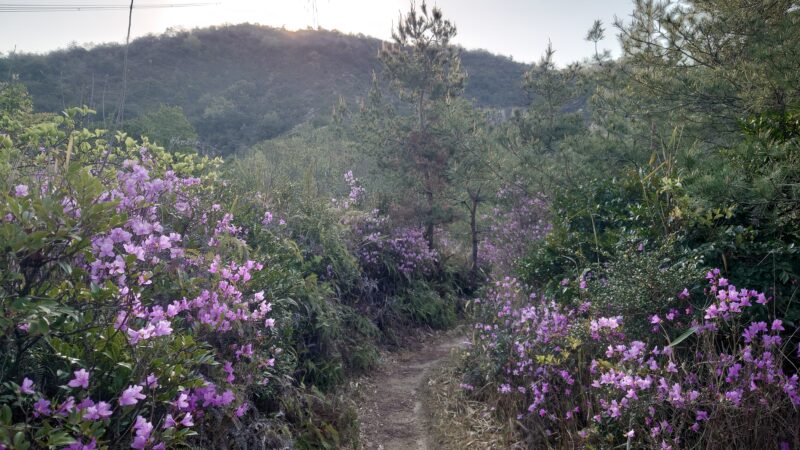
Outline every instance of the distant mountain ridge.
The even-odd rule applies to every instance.
[[[128,88],[125,105],[125,117],[130,118],[157,109],[161,104],[182,107],[203,141],[229,152],[275,136],[305,121],[325,121],[339,97],[351,102],[366,95],[373,71],[380,73],[381,67],[377,55],[381,41],[375,38],[321,30],[292,31],[250,24],[165,32],[140,38],[130,42]],[[13,74],[29,88],[37,111],[59,111],[68,106],[87,105],[98,111],[97,121],[110,120],[117,111],[121,91],[122,47],[116,44],[105,44],[88,49],[74,47],[45,54],[17,54],[0,58],[0,80]],[[474,100],[478,107],[507,108],[522,106],[527,102],[520,82],[527,65],[484,51],[466,51],[462,52],[462,65],[470,76],[464,96]]]

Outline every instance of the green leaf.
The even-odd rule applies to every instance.
[[[20,431],[14,435],[13,442],[13,444],[14,448],[18,449],[22,449],[27,448],[30,444],[25,441],[25,436],[24,432]]]
[[[48,436],[47,445],[52,447],[66,445],[74,443],[75,439],[67,433],[63,431],[54,431]]]
[[[668,346],[670,348],[676,346],[689,337],[698,331],[698,327],[691,327],[691,328],[687,330],[671,342]]]
[[[3,404],[0,408],[0,423],[7,426],[11,424],[12,414],[11,408],[7,404]]]

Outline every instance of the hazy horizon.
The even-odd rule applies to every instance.
[[[454,43],[468,49],[479,49],[511,57],[516,61],[530,63],[538,60],[549,41],[554,45],[556,62],[561,65],[589,57],[594,51],[591,43],[583,39],[595,19],[603,20],[607,36],[599,45],[618,56],[619,47],[612,21],[615,16],[626,18],[632,7],[632,0],[614,0],[603,2],[588,0],[568,0],[549,7],[544,0],[500,0],[493,2],[474,0],[439,0],[428,4],[440,6],[446,18],[455,22],[459,33]],[[249,23],[285,29],[293,31],[318,28],[350,34],[361,34],[385,40],[390,38],[391,29],[400,14],[409,9],[407,0],[332,0],[281,2],[270,0],[209,0],[214,5],[191,1],[151,0],[134,3],[131,39],[153,34],[161,34],[172,28],[191,28]],[[41,53],[67,48],[74,44],[83,47],[102,44],[124,42],[128,19],[127,0],[87,0],[77,3],[73,0],[30,1],[25,8],[46,5],[67,8],[79,6],[119,8],[111,10],[48,11],[44,12],[11,12],[0,10],[0,52]],[[198,5],[193,7],[168,7],[189,3]]]

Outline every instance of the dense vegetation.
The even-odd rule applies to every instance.
[[[507,210],[512,217],[486,239],[499,249],[494,280],[470,306],[474,316],[474,344],[463,361],[464,395],[490,403],[501,419],[513,421],[517,445],[530,448],[796,448],[800,447],[800,388],[797,368],[800,361],[798,278],[800,271],[798,212],[798,95],[797,84],[800,16],[793,2],[638,2],[630,23],[617,23],[625,55],[614,62],[597,51],[593,63],[554,71],[546,54],[524,83],[542,99],[497,134],[512,163],[505,167],[520,199]],[[565,106],[585,88],[593,92],[588,119],[568,113]],[[544,233],[518,220],[532,213],[547,224]],[[503,237],[523,232],[530,236],[522,250]],[[605,32],[598,23],[586,39]],[[540,201],[547,207],[519,209]]]
[[[169,138],[214,154],[226,154],[278,135],[304,122],[324,123],[329,120],[331,108],[342,98],[351,102],[363,97],[373,71],[380,71],[380,62],[377,57],[381,42],[373,38],[320,30],[290,31],[248,24],[190,30],[173,30],[163,35],[142,37],[131,42],[129,52],[129,73],[124,118],[133,119],[158,114],[160,106],[180,107],[197,133],[176,133]],[[89,119],[96,127],[109,127],[118,115],[122,86],[123,47],[116,44],[104,44],[86,48],[75,46],[46,54],[10,54],[0,59],[0,74],[13,74],[28,87],[38,111],[58,112],[72,105],[87,105],[98,113]],[[523,106],[525,98],[520,95],[520,80],[525,65],[484,51],[465,51],[463,62],[472,79],[466,95],[482,107],[505,108]],[[149,137],[158,144],[171,149],[172,142]],[[128,133],[152,131],[133,124]]]
[[[358,83],[332,79],[319,83],[332,94],[254,99],[252,82],[230,72],[248,65],[215,65],[228,37],[245,56],[254,37],[286,36],[285,32],[246,26],[188,32],[137,41],[131,52],[187,46],[213,85],[183,83],[193,94],[144,89],[148,76],[170,79],[179,72],[156,68],[131,70],[131,119],[113,133],[98,125],[117,125],[89,107],[68,108],[56,115],[34,106],[38,95],[56,87],[24,79],[0,85],[0,308],[0,448],[357,448],[358,426],[350,402],[337,394],[343,381],[376,365],[379,348],[399,345],[418,327],[445,329],[465,320],[473,341],[452,370],[464,401],[480,402],[516,448],[800,448],[800,303],[800,90],[800,12],[792,1],[685,1],[678,4],[637,1],[630,22],[616,24],[625,53],[614,61],[596,45],[607,31],[598,21],[586,35],[589,61],[560,68],[552,62],[553,48],[513,81],[523,88],[519,97],[485,96],[511,81],[506,72],[483,79],[464,65],[470,56],[451,45],[457,30],[438,8],[412,7],[377,53],[377,42],[327,32],[295,35],[371,47],[381,67],[357,64],[349,76]],[[219,160],[202,154],[189,142],[213,134],[233,149],[271,136],[224,124],[264,119],[266,103],[287,132]],[[63,60],[65,67],[96,61],[110,46],[88,51],[76,49],[41,57],[18,56],[4,62]],[[328,118],[304,116],[307,107],[331,101],[339,89],[348,90]],[[480,106],[527,105],[503,122]],[[274,38],[275,54],[292,55],[284,40]],[[321,66],[312,75],[340,73]],[[290,56],[272,63],[291,68]],[[207,110],[220,122],[203,122]]]

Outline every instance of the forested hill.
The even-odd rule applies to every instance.
[[[333,104],[341,97],[351,102],[365,95],[370,85],[372,71],[380,71],[377,55],[381,42],[377,39],[322,30],[292,31],[248,24],[174,32],[136,39],[130,44],[128,86],[125,105],[125,118],[129,119],[157,109],[161,104],[182,107],[203,142],[227,152],[279,134],[302,122],[327,120]],[[89,49],[74,47],[43,55],[27,54],[8,55],[0,59],[0,80],[14,74],[28,87],[37,111],[60,111],[69,106],[88,105],[98,111],[97,120],[111,119],[116,112],[121,90],[123,50],[120,45],[105,44]],[[510,107],[525,104],[525,96],[519,84],[526,65],[483,51],[463,51],[462,64],[470,76],[465,95],[483,107]]]

